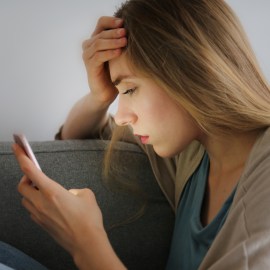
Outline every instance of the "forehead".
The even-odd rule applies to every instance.
[[[111,79],[113,82],[117,80],[117,78],[124,77],[134,76],[134,73],[131,72],[131,69],[128,63],[128,60],[124,53],[120,55],[120,56],[116,58],[109,61],[109,70],[111,78]]]

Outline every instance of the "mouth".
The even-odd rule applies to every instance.
[[[147,144],[149,140],[149,136],[145,136],[144,134],[144,136],[135,134],[135,136],[139,137],[140,140],[142,144]]]

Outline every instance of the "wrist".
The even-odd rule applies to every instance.
[[[101,95],[97,94],[92,91],[88,94],[89,100],[96,105],[94,106],[97,107],[101,110],[107,110],[114,101],[116,97],[115,98],[111,98],[105,97]]]
[[[78,269],[83,270],[89,269],[96,270],[101,270],[108,269],[112,270],[116,269],[118,270],[122,269],[126,269],[115,253],[110,243],[106,233],[104,229],[98,229],[94,232],[89,233],[87,237],[86,237],[85,233],[79,243],[78,248],[74,251],[73,255],[73,259]]]
[[[75,139],[92,138],[98,136],[100,132],[106,124],[108,120],[108,108],[110,104],[97,100],[93,97],[91,93],[88,93],[75,104],[69,113],[67,118],[63,126],[61,134],[61,139]]]

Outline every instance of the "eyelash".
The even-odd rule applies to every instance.
[[[135,87],[130,89],[129,89],[124,92],[123,91],[123,95],[130,95],[130,97],[133,93],[134,95],[134,91],[135,92],[137,88]]]

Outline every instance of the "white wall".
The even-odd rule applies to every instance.
[[[256,55],[262,69],[269,82],[270,80],[270,54],[269,50],[270,46],[270,9],[270,0],[226,0],[238,15],[245,29],[254,51]]]
[[[90,36],[96,24],[96,20],[102,15],[111,15],[122,0],[45,0],[0,0],[0,132],[0,140],[10,140],[14,130],[24,131],[30,140],[48,140],[52,139],[58,128],[63,122],[73,103],[89,91],[83,62],[81,58],[81,43]]]
[[[30,140],[51,140],[58,128],[65,119],[67,114],[74,102],[88,92],[87,80],[81,56],[81,44],[91,33],[99,16],[104,15],[111,15],[122,0],[101,0],[97,1],[89,0],[23,0],[0,0],[0,129],[0,141],[12,139],[11,135],[14,130],[24,131]],[[270,0],[227,0],[239,15],[246,30],[266,76],[270,80],[270,60],[269,56],[270,40],[269,30],[270,22],[269,12]]]

